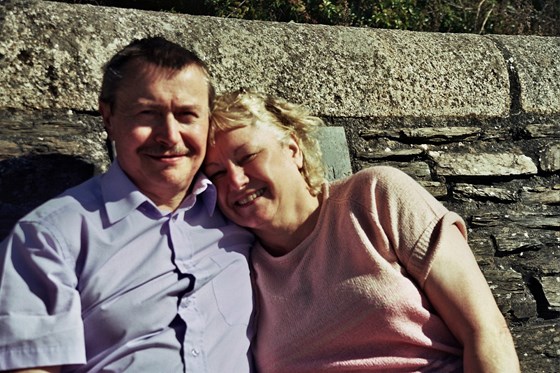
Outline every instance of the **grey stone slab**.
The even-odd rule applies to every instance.
[[[472,199],[481,200],[492,200],[509,203],[510,202],[514,202],[518,200],[517,192],[504,188],[489,186],[467,184],[465,183],[456,183],[453,189],[453,195],[457,198],[463,200],[468,200]]]
[[[543,276],[558,276],[560,273],[560,248],[559,243],[560,235],[547,233],[531,232],[531,235],[547,246],[539,250],[535,251],[530,250],[521,252],[513,257],[508,257],[511,259],[515,258],[518,266],[519,265],[527,272],[539,273]]]
[[[543,242],[531,231],[514,226],[510,227],[500,227],[493,236],[496,244],[496,249],[499,253],[516,252],[530,250],[541,250],[544,246]]]
[[[85,161],[95,166],[97,172],[106,171],[110,163],[105,143],[107,137],[103,127],[101,117],[92,115],[79,114],[69,111],[46,110],[42,112],[6,112],[0,111],[0,148],[0,160],[37,154],[58,154],[71,156]]]
[[[488,227],[503,226],[507,224],[514,224],[522,227],[556,231],[560,230],[560,214],[553,211],[546,212],[545,210],[537,212],[527,211],[526,209],[519,211],[511,210],[505,213],[499,212],[494,212],[490,210],[482,211],[472,217],[471,225],[474,227]]]
[[[362,169],[377,165],[381,165],[393,167],[397,168],[410,176],[418,181],[430,179],[430,169],[428,164],[424,162],[418,162],[414,161],[408,162],[385,161],[377,163],[358,162],[358,167]]]
[[[411,140],[418,143],[427,142],[434,143],[465,140],[468,139],[473,139],[479,136],[481,132],[481,128],[477,127],[470,127],[446,126],[444,127],[427,127],[395,129],[371,129],[359,134],[365,139],[377,138],[384,137],[402,140]]]
[[[323,156],[323,160],[326,166],[327,180],[333,180],[352,175],[352,170],[348,146],[346,140],[345,132],[343,127],[322,127],[319,133],[319,140]]]
[[[536,316],[536,304],[534,299],[525,287],[522,275],[518,272],[510,268],[508,269],[484,269],[484,274],[500,310],[505,314],[508,313],[519,319],[528,319]]]
[[[373,150],[366,152],[360,152],[357,154],[359,158],[368,159],[378,159],[378,160],[390,158],[401,157],[411,157],[416,156],[422,154],[425,150],[418,148],[404,148],[396,149],[387,148],[380,150]]]
[[[470,230],[468,233],[468,241],[469,245],[475,256],[480,267],[481,267],[485,270],[495,267],[494,258],[494,243],[492,239],[489,234],[482,232],[478,230]]]
[[[437,172],[439,176],[497,176],[520,175],[529,175],[536,174],[538,170],[531,158],[523,154],[503,153],[456,153],[436,151],[430,151],[429,155],[433,158],[436,163]]]
[[[531,188],[533,187],[526,187],[522,188],[521,198],[523,202],[541,205],[560,205],[560,184],[549,188],[545,187]]]
[[[560,137],[560,123],[534,123],[526,126],[525,130],[528,135],[533,138],[547,138]]]
[[[419,184],[427,190],[431,194],[436,198],[441,199],[447,197],[448,193],[446,184],[444,183],[439,182],[435,181],[430,181],[418,180]]]
[[[556,142],[554,143],[550,143],[545,146],[540,153],[539,158],[540,167],[543,171],[550,172],[555,172],[560,170],[560,142]]]
[[[543,277],[540,280],[544,293],[549,305],[552,307],[560,309],[560,276],[549,276]]]

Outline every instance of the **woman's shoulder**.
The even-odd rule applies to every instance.
[[[388,166],[371,166],[373,167],[364,168],[355,174],[361,177],[376,179],[384,181],[385,180],[390,180],[395,177],[399,177],[400,178],[404,177],[409,178],[409,176],[405,173],[399,169],[394,167]]]
[[[371,187],[385,189],[393,186],[395,187],[399,185],[412,185],[416,183],[411,177],[402,171],[396,168],[388,166],[374,166],[360,170],[354,174],[344,179],[333,182],[332,188],[337,189],[350,189]]]
[[[344,179],[332,183],[329,189],[329,197],[334,201],[338,200],[353,201],[365,206],[376,206],[380,208],[383,206],[407,205],[411,200],[420,201],[424,201],[429,205],[437,204],[435,198],[415,180],[410,176],[404,172],[396,168],[388,166],[374,166],[362,170]]]

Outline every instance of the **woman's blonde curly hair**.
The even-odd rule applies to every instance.
[[[317,196],[321,191],[321,187],[325,180],[325,168],[323,164],[321,151],[317,138],[318,129],[325,124],[320,118],[311,115],[310,111],[302,106],[290,103],[282,99],[254,91],[245,89],[219,95],[216,99],[210,122],[209,141],[210,146],[215,145],[216,134],[247,126],[267,125],[278,132],[280,141],[286,141],[292,136],[296,139],[303,155],[303,166],[300,171],[308,185],[312,195]]]

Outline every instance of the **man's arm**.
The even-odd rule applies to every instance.
[[[425,283],[424,289],[429,299],[452,332],[464,347],[464,372],[491,373],[506,372],[511,373],[520,371],[518,359],[511,334],[504,318],[497,306],[491,291],[485,279],[478,266],[474,256],[464,237],[455,225],[449,229],[445,229],[437,244],[449,245],[445,247],[439,247],[436,253],[431,271]]]
[[[0,243],[0,298],[8,302],[0,302],[0,322],[2,353],[0,357],[0,371],[60,372],[59,365],[86,363],[80,296],[77,288],[77,276],[69,262],[69,255],[64,256],[58,243],[64,241],[41,222],[33,218],[20,221],[6,239]],[[60,348],[47,348],[55,345]]]

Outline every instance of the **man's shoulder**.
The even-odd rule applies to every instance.
[[[99,209],[103,204],[99,180],[99,176],[95,176],[76,186],[70,188],[59,195],[43,203],[33,210],[22,219],[24,221],[29,221],[70,220],[83,213],[95,209]]]

